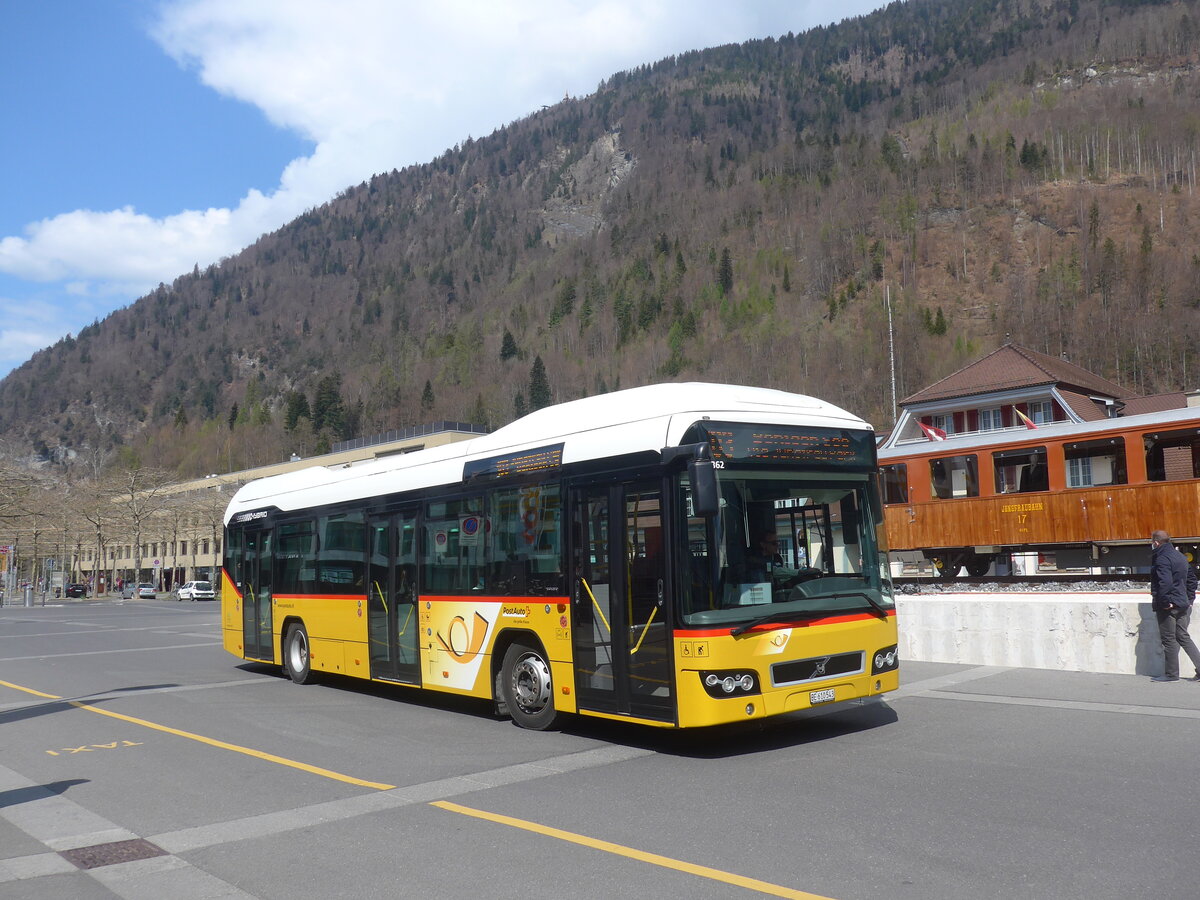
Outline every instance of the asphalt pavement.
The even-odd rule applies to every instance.
[[[776,719],[761,726],[678,732],[579,718],[550,733],[528,732],[494,716],[486,703],[334,678],[302,688],[270,668],[238,661],[220,648],[217,603],[178,603],[158,601],[48,601],[46,607],[0,609],[0,898],[372,898],[751,897],[906,898],[1127,898],[1196,895],[1196,866],[1191,859],[1191,776],[1200,728],[1200,683],[1154,684],[1144,677],[910,662],[903,665],[901,689],[884,699]]]

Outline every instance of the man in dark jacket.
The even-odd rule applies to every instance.
[[[1181,552],[1174,547],[1166,531],[1156,530],[1151,535],[1152,550],[1151,563],[1151,588],[1152,606],[1158,621],[1165,659],[1165,673],[1151,678],[1155,682],[1179,682],[1178,650],[1182,647],[1196,667],[1197,675],[1190,681],[1200,681],[1200,653],[1188,632],[1191,609],[1196,595],[1197,575]]]

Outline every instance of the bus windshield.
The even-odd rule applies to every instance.
[[[685,477],[682,481],[687,529],[687,570],[681,605],[681,621],[684,626],[742,625],[747,628],[761,620],[793,620],[862,613],[885,615],[894,605],[890,575],[879,541],[882,520],[874,480],[862,473],[816,473],[774,469],[758,471],[719,472],[720,512],[713,518],[693,515]]]

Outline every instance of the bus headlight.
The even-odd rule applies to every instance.
[[[758,680],[755,672],[748,670],[727,670],[725,671],[703,671],[699,673],[702,683],[707,693],[714,698],[724,698],[759,693]]]
[[[878,674],[895,670],[899,667],[898,645],[892,645],[876,652],[873,657],[872,674]]]

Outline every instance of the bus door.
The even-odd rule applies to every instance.
[[[661,482],[649,481],[581,487],[572,490],[573,521],[572,628],[577,700],[580,708],[665,720],[674,719],[672,668],[669,639],[670,611],[666,602],[666,555],[663,528]]]
[[[418,638],[419,634],[416,588],[416,510],[374,518],[370,522],[368,603],[371,677],[414,684],[420,681]]]
[[[245,658],[274,662],[274,650],[272,636],[272,531],[268,529],[250,529],[243,532],[244,548],[240,572],[238,576],[242,593],[243,635]]]

